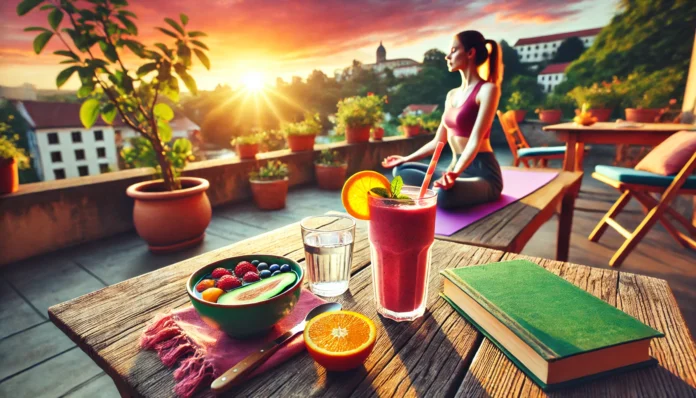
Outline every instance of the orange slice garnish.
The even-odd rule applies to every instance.
[[[316,362],[328,370],[333,371],[341,371],[353,369],[364,363],[374,347],[376,339],[376,329],[374,323],[362,314],[349,311],[335,311],[321,314],[310,320],[304,329],[304,338],[308,352]]]
[[[342,202],[347,212],[352,216],[358,219],[365,220],[369,220],[368,195],[369,191],[373,188],[378,187],[384,188],[390,190],[390,181],[383,175],[374,171],[361,171],[351,176],[345,183],[342,190]]]

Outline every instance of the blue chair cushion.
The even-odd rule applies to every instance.
[[[535,156],[542,156],[561,155],[565,154],[566,150],[566,146],[555,146],[551,147],[546,147],[524,148],[518,150],[518,157]]]
[[[618,167],[612,166],[599,165],[595,167],[595,172],[604,176],[624,183],[666,187],[672,183],[674,176],[665,176],[649,172],[636,170],[631,168]],[[696,189],[696,176],[689,176],[682,187],[684,189]]]

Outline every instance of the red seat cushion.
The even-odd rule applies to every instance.
[[[681,131],[672,135],[656,147],[635,166],[636,170],[646,171],[666,176],[677,174],[686,164],[696,151],[696,131]]]

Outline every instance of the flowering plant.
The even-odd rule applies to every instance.
[[[621,101],[621,96],[619,90],[619,86],[621,83],[615,76],[611,82],[594,83],[592,86],[586,87],[576,87],[568,93],[568,96],[575,100],[578,107],[582,107],[584,103],[588,105],[590,109],[613,108],[619,105]]]
[[[336,115],[337,123],[337,131],[344,132],[346,127],[355,127],[372,126],[382,121],[383,117],[383,106],[386,101],[386,97],[374,95],[369,95],[364,97],[358,96],[346,98],[339,101],[337,105],[338,110]]]
[[[291,123],[287,123],[281,126],[280,131],[286,136],[293,136],[316,135],[320,133],[322,128],[320,120],[319,114],[305,113],[303,121]]]

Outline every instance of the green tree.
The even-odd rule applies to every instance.
[[[585,47],[582,41],[579,37],[571,37],[564,40],[559,46],[556,53],[551,62],[552,63],[560,63],[571,62],[579,58],[585,50]]]
[[[445,59],[446,54],[438,49],[430,49],[424,54],[423,65],[425,67],[431,67],[443,70],[447,70],[447,62]]]
[[[508,80],[508,84],[504,84],[501,90],[501,99],[499,107],[501,109],[506,108],[513,92],[518,92],[523,93],[525,100],[532,105],[525,110],[533,110],[535,105],[539,104],[543,101],[544,95],[542,87],[538,83],[536,77],[523,75],[519,75]]]

